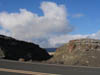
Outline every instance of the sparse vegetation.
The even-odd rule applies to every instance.
[[[96,66],[94,67],[98,66],[96,67],[100,66],[100,57],[99,59],[100,55],[100,40],[90,39],[76,39],[78,40],[73,40],[61,47],[57,49],[53,57],[53,59],[52,57],[49,61],[48,59],[48,62],[58,64],[75,65],[84,66]]]

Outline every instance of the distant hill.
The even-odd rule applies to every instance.
[[[46,52],[55,52],[56,50],[56,48],[44,48],[48,51]]]

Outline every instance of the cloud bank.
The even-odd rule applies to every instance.
[[[49,34],[47,33],[52,33],[53,31],[53,33],[65,31],[66,32],[70,32],[68,31],[70,30],[68,25],[68,21],[66,17],[67,16],[65,7],[62,5],[58,5],[54,3],[50,2],[43,2],[40,7],[44,14],[44,16],[38,16],[38,14],[33,13],[25,9],[20,9],[19,11],[21,12],[17,13],[10,13],[4,12],[0,13],[0,25],[3,29],[4,31],[2,32],[9,31],[10,34],[15,37],[25,39],[25,38],[29,38],[29,39],[34,37],[38,38],[42,36]],[[20,36],[22,35],[24,34],[24,36]],[[66,31],[65,30],[66,28]]]
[[[0,34],[3,34],[8,35],[14,37],[18,39],[32,41],[34,41],[34,39],[37,40],[35,39],[45,38],[45,39],[49,37],[49,36],[58,35],[62,34],[62,32],[65,33],[67,33],[71,31],[71,27],[69,25],[67,18],[67,13],[65,8],[64,5],[57,5],[56,3],[50,2],[42,2],[40,7],[44,14],[43,16],[38,16],[38,14],[31,12],[26,9],[19,9],[19,13],[16,12],[16,13],[1,12],[0,15],[0,25],[1,29],[0,30]]]
[[[50,46],[54,47],[58,47],[64,44],[70,42],[68,41],[76,39],[87,38],[96,39],[100,39],[100,30],[99,32],[91,34],[83,35],[79,34],[73,35],[69,35],[69,34],[57,36],[54,37],[49,39]]]
[[[40,8],[43,12],[43,16],[38,16],[38,14],[32,12],[27,10],[28,9],[19,9],[19,12],[13,13],[4,12],[0,12],[0,34],[8,35],[21,40],[25,40],[40,44],[41,47],[57,47],[64,43],[68,42],[70,40],[78,38],[89,37],[97,38],[99,37],[98,34],[100,34],[100,32],[96,33],[97,34],[85,35],[68,35],[67,33],[72,31],[73,28],[70,26],[67,18],[67,11],[64,5],[57,5],[56,3],[50,2],[42,2]],[[82,15],[76,15],[79,17]]]

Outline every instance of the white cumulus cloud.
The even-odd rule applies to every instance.
[[[73,35],[69,34],[62,35],[53,37],[48,40],[51,47],[58,47],[64,44],[70,42],[68,41],[78,39],[85,38],[98,39],[100,39],[100,31],[99,31],[96,33],[84,35],[78,34]]]
[[[64,44],[70,42],[68,41],[76,39],[85,38],[89,36],[87,35],[82,35],[78,34],[80,35],[76,34],[78,35],[72,35],[66,34],[64,35],[56,36],[52,38],[51,38],[48,40],[50,44],[50,46],[54,47],[58,47]]]
[[[45,47],[57,47],[69,41],[70,40],[81,38],[87,38],[85,37],[94,38],[98,39],[100,36],[100,32],[94,33],[95,34],[83,35],[72,35],[66,34],[71,31],[72,31],[73,28],[70,26],[67,18],[67,11],[64,5],[57,5],[56,3],[50,2],[42,2],[40,8],[43,12],[43,16],[38,16],[38,14],[32,12],[27,10],[28,9],[19,9],[19,12],[14,13],[12,12],[13,13],[4,12],[0,12],[0,34],[3,34],[11,36],[18,39],[25,40],[33,42],[40,44],[40,46]],[[74,17],[80,17],[84,15],[81,14],[78,14],[74,15]]]
[[[42,16],[38,16],[38,14],[32,12],[27,10],[28,9],[19,9],[19,12],[14,13],[12,12],[13,13],[4,12],[0,12],[0,27],[2,27],[2,29],[0,29],[0,34],[3,34],[8,35],[14,37],[18,39],[25,40],[33,41],[35,39],[39,39],[39,41],[42,37],[42,39],[46,38],[47,40],[48,36],[54,35],[58,35],[59,32],[59,34],[63,33],[61,32],[66,33],[71,31],[71,27],[69,25],[67,17],[67,13],[66,9],[64,5],[57,5],[56,3],[50,2],[42,2],[40,8],[43,12],[44,15]]]
[[[66,32],[69,32],[70,28],[69,30],[70,27],[68,25],[68,21],[66,17],[67,17],[67,13],[65,8],[64,5],[57,5],[56,3],[50,2],[43,2],[40,7],[44,14],[44,16],[38,16],[38,14],[33,13],[25,9],[20,9],[19,11],[21,12],[17,13],[13,13],[1,12],[0,15],[0,26],[4,29],[3,32],[6,30],[6,31],[10,31],[8,32],[12,35],[10,36],[16,37],[20,39],[26,39],[39,38],[45,35],[45,36],[49,34],[47,33],[51,34],[53,33],[65,31],[66,28]],[[1,32],[2,34],[2,31]],[[22,36],[23,35],[25,36]]]

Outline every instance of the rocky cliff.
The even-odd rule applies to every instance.
[[[72,40],[68,43],[61,47],[56,50],[54,57],[49,60],[48,62],[51,63],[61,64],[72,65],[87,66],[96,66],[94,67],[99,66],[100,66],[100,40],[92,39],[79,39],[75,40]]]
[[[0,57],[4,57],[6,59],[19,60],[21,58],[27,61],[27,60],[40,61],[49,59],[51,56],[46,52],[47,51],[41,48],[37,45],[30,42],[28,42],[17,40],[13,38],[2,35],[0,35]]]

